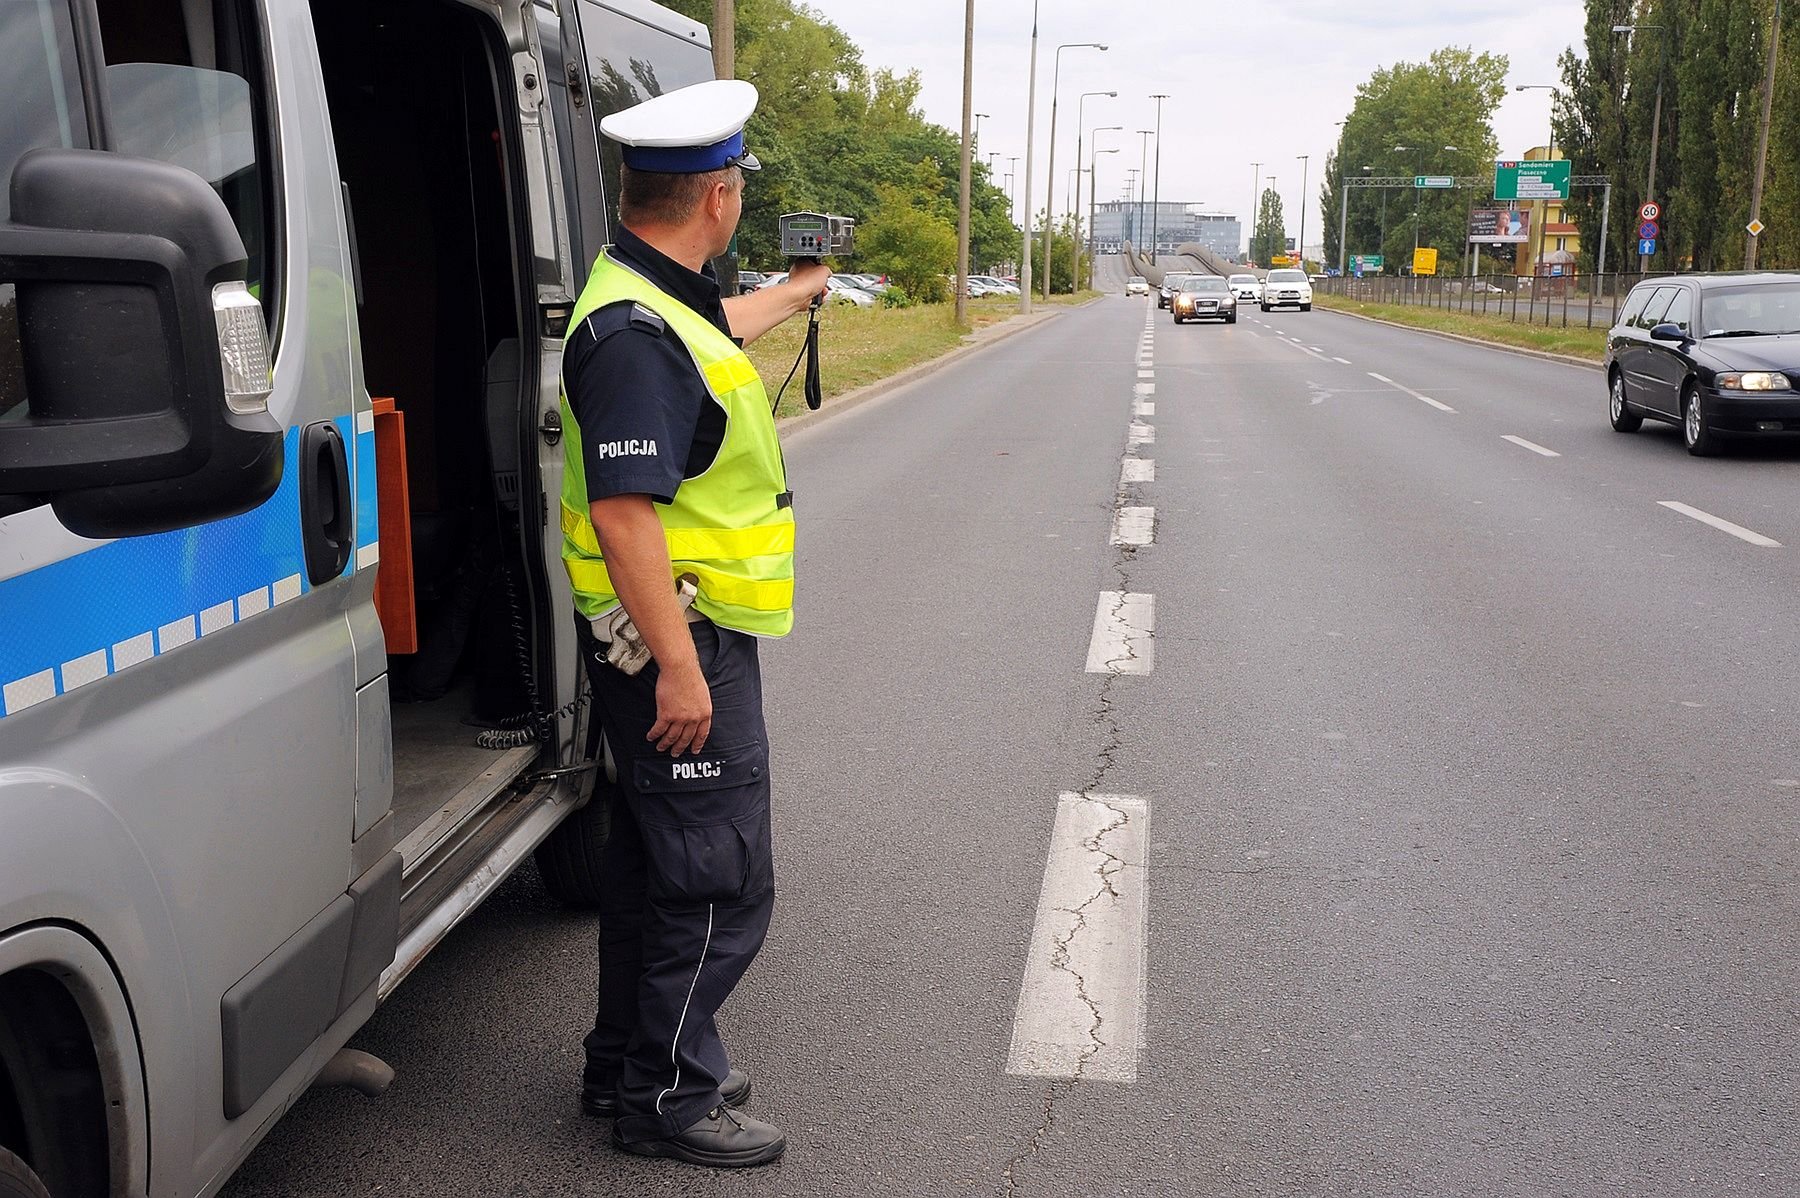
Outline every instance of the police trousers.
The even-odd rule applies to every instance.
[[[768,754],[756,638],[703,621],[689,625],[711,693],[714,720],[702,753],[670,757],[645,739],[656,718],[656,664],[631,677],[604,663],[604,647],[589,641],[585,654],[602,727],[618,767],[618,787],[599,786],[594,799],[612,803],[610,836],[602,856],[598,1005],[594,1029],[585,1039],[584,1083],[615,1086],[619,1105],[616,1133],[624,1141],[667,1138],[698,1121],[716,1104],[730,1064],[714,1018],[765,942],[774,902]]]

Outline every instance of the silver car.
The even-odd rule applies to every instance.
[[[1172,297],[1171,306],[1174,323],[1180,324],[1190,320],[1219,319],[1229,324],[1236,324],[1236,300],[1225,278],[1209,275],[1191,275],[1183,278],[1179,288]]]

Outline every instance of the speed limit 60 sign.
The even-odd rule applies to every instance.
[[[1639,216],[1642,221],[1651,222],[1656,221],[1661,215],[1661,206],[1652,200],[1641,205]]]

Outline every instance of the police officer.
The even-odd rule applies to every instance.
[[[601,131],[624,145],[617,240],[600,255],[572,314],[563,370],[567,457],[562,497],[563,555],[580,615],[594,630],[587,657],[598,713],[618,767],[610,838],[603,854],[598,1012],[585,1046],[582,1100],[588,1114],[614,1118],[613,1142],[627,1152],[724,1167],[767,1164],[786,1149],[781,1131],[738,1110],[751,1093],[749,1077],[731,1066],[713,1018],[763,944],[773,906],[769,767],[756,639],[785,635],[792,625],[794,519],[769,397],[741,346],[809,306],[827,283],[823,265],[798,266],[783,285],[724,300],[709,261],[726,251],[740,217],[744,172],[760,169],[742,134],[758,95],[749,82],[716,80],[671,92],[604,119]]]

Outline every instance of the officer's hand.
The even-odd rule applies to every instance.
[[[831,273],[830,269],[821,262],[802,262],[794,264],[790,272],[789,281],[799,295],[804,296],[807,304],[815,297],[824,295]]]
[[[656,686],[657,720],[646,737],[658,751],[678,756],[686,750],[698,755],[709,736],[713,712],[710,690],[698,661],[660,672]]]

